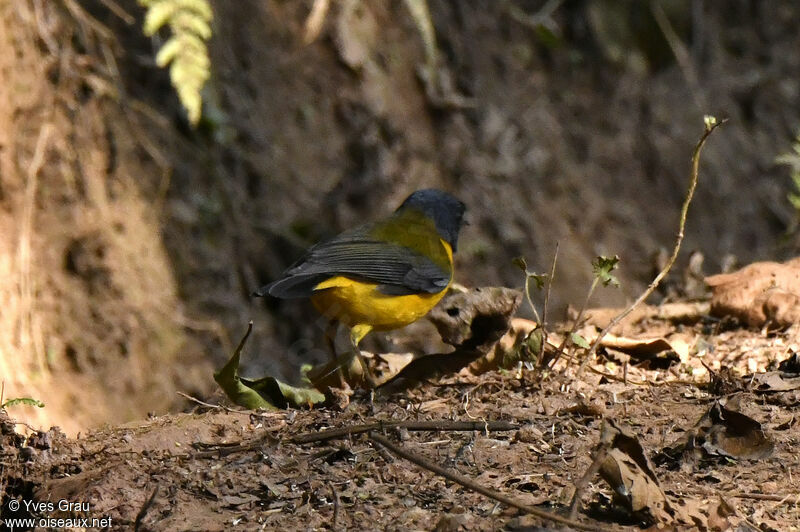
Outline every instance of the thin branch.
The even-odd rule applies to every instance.
[[[549,0],[539,11],[534,14],[529,14],[519,7],[509,1],[505,2],[505,7],[508,13],[513,19],[519,23],[534,29],[538,29],[538,27],[552,22],[551,18],[553,14],[565,0]]]
[[[177,394],[192,402],[204,407],[217,410],[223,410],[227,412],[245,415],[249,417],[255,416],[260,417],[271,417],[276,415],[280,415],[280,412],[266,412],[262,413],[257,411],[236,409],[223,405],[217,405],[205,402],[197,398],[180,391],[176,391]]]
[[[216,405],[209,403],[203,401],[199,399],[178,390],[176,393],[190,401],[202,406],[213,409],[222,409],[227,408],[220,405]]]
[[[292,443],[299,444],[323,441],[374,431],[401,428],[411,431],[504,431],[517,430],[521,425],[503,421],[456,421],[438,420],[436,421],[379,421],[371,423],[349,426],[302,434],[289,438]]]
[[[737,498],[767,501],[771,501],[796,505],[800,504],[800,494],[775,494],[753,493],[734,493],[729,495],[735,498]]]
[[[599,334],[592,344],[577,373],[579,377],[585,367],[594,356],[603,338],[638,306],[647,299],[670,270],[677,258],[683,240],[687,213],[698,182],[700,153],[707,139],[716,128],[725,123],[728,119],[724,119],[717,122],[707,124],[704,132],[694,149],[692,157],[692,164],[689,188],[681,209],[678,232],[672,253],[664,267],[641,295],[621,313],[616,316]]]
[[[247,416],[251,418],[255,417],[264,419],[276,417],[284,416],[285,412],[278,411],[274,412],[264,412],[253,410],[231,408],[225,405],[217,405],[205,402],[197,398],[180,391],[175,392],[190,401],[204,407],[216,410],[223,410],[227,412]]]
[[[702,497],[711,497],[717,495],[732,498],[748,499],[762,501],[777,502],[783,504],[789,504],[795,506],[800,504],[800,494],[796,493],[789,494],[785,493],[770,494],[764,493],[740,492],[721,492],[714,490],[701,490],[697,492],[692,491],[692,493]]]
[[[530,287],[531,277],[526,270],[525,274],[524,293],[527,301],[532,310],[532,311],[537,322],[541,324],[543,323],[533,302],[530,293]]]
[[[430,471],[460,485],[465,488],[472,490],[499,502],[518,509],[535,516],[541,519],[582,530],[588,530],[597,531],[606,529],[596,525],[587,525],[571,519],[527,505],[476,482],[456,472],[434,464],[384,437],[374,432],[369,432],[369,438],[394,454],[411,462],[419,467]]]
[[[106,6],[109,10],[119,18],[126,24],[130,26],[136,22],[136,18],[130,14],[121,6],[114,0],[100,0],[102,4]]]
[[[74,0],[62,0],[64,5],[75,20],[82,26],[88,27],[95,32],[96,35],[105,40],[110,41],[114,41],[114,33],[105,25],[96,18],[88,13],[79,3]]]
[[[561,243],[557,241],[550,273],[548,280],[546,292],[543,307],[542,322],[541,324],[544,331],[545,329],[545,340],[546,338],[546,327],[550,295],[556,269],[557,260]]]
[[[268,432],[265,432],[264,434],[246,443],[241,443],[226,445],[221,444],[214,446],[211,450],[200,451],[184,455],[187,458],[197,459],[210,458],[218,458],[241,452],[245,452],[262,448],[265,443],[276,445],[280,441]]]
[[[157,485],[153,490],[150,496],[143,505],[137,514],[135,520],[134,531],[137,532],[141,529],[143,521],[148,511],[152,505],[157,495],[159,490]]]
[[[333,503],[333,512],[331,524],[331,529],[336,531],[337,527],[337,521],[339,510],[340,501],[339,496],[333,484],[329,482],[329,487],[331,491],[332,495]]]
[[[684,78],[691,92],[697,106],[701,109],[707,107],[705,99],[701,89],[696,69],[691,59],[691,55],[677,33],[674,29],[661,4],[655,1],[651,1],[650,4],[651,11],[657,24],[675,57]]]
[[[591,465],[584,474],[575,484],[575,492],[572,499],[570,507],[570,518],[575,518],[577,514],[580,501],[588,484],[594,477],[600,469],[608,454],[608,448],[603,445],[598,451],[594,457]]]

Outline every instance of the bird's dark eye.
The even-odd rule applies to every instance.
[[[456,307],[451,307],[447,309],[446,310],[447,314],[452,317],[455,317],[459,315],[459,309]]]

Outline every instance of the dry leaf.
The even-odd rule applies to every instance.
[[[601,345],[605,347],[610,347],[632,355],[636,355],[642,358],[646,358],[664,351],[672,349],[671,345],[663,338],[631,338],[616,336],[609,334],[601,340]]]
[[[705,302],[675,302],[657,306],[649,305],[642,305],[633,310],[612,332],[619,334],[628,326],[633,325],[645,319],[653,319],[666,320],[678,323],[695,323],[710,312],[710,305]],[[593,325],[599,329],[603,329],[618,315],[626,309],[623,308],[598,308],[594,309],[587,309],[584,314],[587,325]]]
[[[709,411],[686,434],[665,450],[665,456],[676,457],[694,449],[700,449],[710,456],[719,456],[737,459],[761,459],[770,455],[774,448],[774,444],[766,435],[759,422],[735,410],[727,408],[720,401],[716,401]]]
[[[600,475],[612,488],[616,502],[626,507],[629,511],[634,512],[648,511],[658,521],[663,522],[668,514],[665,512],[666,502],[666,497],[656,482],[647,475],[630,456],[618,449],[610,449],[600,469]]]
[[[652,365],[657,360],[660,365],[667,367],[679,361],[686,362],[689,357],[690,346],[683,335],[675,334],[667,338],[661,337],[633,338],[608,334],[601,341],[600,345],[609,350],[618,351],[630,356],[634,364],[647,361]]]
[[[777,392],[793,390],[800,388],[800,376],[788,374],[781,371],[772,371],[753,375],[750,379],[751,389],[757,392]]]
[[[778,369],[783,372],[794,375],[800,375],[800,357],[797,353],[793,353],[789,358],[782,360],[779,364]]]
[[[504,361],[513,358],[520,348],[521,344],[538,325],[536,322],[521,318],[512,318],[508,331],[495,345],[486,355],[473,362],[469,366],[469,372],[474,375],[479,375],[505,366]]]
[[[735,272],[707,277],[706,282],[712,290],[711,313],[718,317],[733,316],[752,326],[764,326],[768,321],[780,326],[787,326],[800,321],[800,257],[784,263],[768,262],[753,263]]]
[[[479,358],[493,352],[495,346],[508,332],[512,317],[521,303],[522,295],[520,291],[501,287],[482,287],[463,292],[449,294],[431,312],[428,317],[437,329],[445,343],[452,345],[457,349],[450,353],[425,355],[414,359],[397,374],[383,381],[387,383],[397,378],[409,383],[457,372]]]
[[[600,460],[599,473],[612,489],[615,501],[633,512],[647,511],[657,522],[668,523],[673,519],[667,511],[668,502],[658,483],[657,478],[644,451],[635,434],[628,429],[620,426],[612,419],[607,418],[603,423],[599,444],[594,455],[596,460]]]
[[[689,525],[703,529],[706,528],[709,512],[703,510],[704,502],[685,497],[673,502],[662,490],[651,464],[636,436],[629,429],[619,426],[611,419],[606,418],[601,431],[601,439],[595,454],[595,459],[601,461],[598,471],[602,477],[612,488],[615,501],[633,512],[646,512],[659,523],[659,528],[665,525]]]

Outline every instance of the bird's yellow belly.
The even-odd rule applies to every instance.
[[[380,292],[377,284],[361,282],[342,276],[335,276],[317,285],[311,299],[312,303],[319,312],[348,326],[367,325],[376,330],[389,330],[399,328],[418,320],[430,311],[443,296],[446,290],[433,294],[387,295]]]

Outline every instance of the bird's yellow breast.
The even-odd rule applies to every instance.
[[[355,280],[344,276],[334,276],[317,285],[311,298],[312,303],[319,312],[329,318],[334,319],[350,327],[365,325],[376,330],[389,330],[403,327],[421,318],[435,306],[447,291],[447,287],[437,293],[425,293],[402,295],[388,295],[381,292],[377,284]],[[451,261],[452,253],[448,244],[443,242]]]

